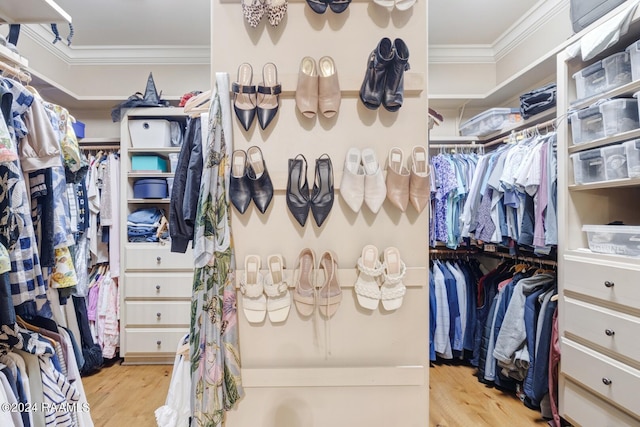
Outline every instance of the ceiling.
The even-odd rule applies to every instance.
[[[85,48],[111,46],[181,46],[190,45],[209,46],[210,0],[55,0],[72,17],[75,33],[72,46]],[[429,0],[429,43],[433,45],[491,45],[522,16],[536,4],[551,0]],[[67,32],[66,28],[61,28],[62,37],[66,37]]]

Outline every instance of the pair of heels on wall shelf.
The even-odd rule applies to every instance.
[[[399,250],[395,247],[388,247],[383,251],[381,263],[378,249],[372,245],[366,245],[363,249],[360,257],[357,262],[358,276],[354,287],[358,303],[363,308],[370,310],[375,310],[381,302],[384,309],[388,311],[396,310],[401,307],[406,290],[403,280],[406,273],[406,265],[401,259]]]
[[[245,131],[249,130],[254,120],[257,116],[260,127],[264,130],[275,118],[279,108],[279,96],[282,90],[281,85],[278,81],[278,74],[276,65],[270,62],[263,66],[262,74],[263,80],[257,85],[253,85],[253,69],[251,65],[247,63],[243,63],[239,66],[237,74],[237,81],[232,83],[233,101],[233,105],[236,116]]]
[[[256,145],[248,148],[246,152],[243,150],[234,150],[232,154],[229,195],[231,202],[238,211],[242,214],[246,211],[252,200],[261,213],[265,213],[273,197],[274,188],[261,150]]]
[[[318,14],[324,14],[328,8],[333,12],[338,14],[346,11],[352,0],[306,0],[307,4],[308,4],[312,11]]]
[[[307,118],[314,118],[319,110],[322,115],[327,118],[332,118],[338,113],[341,101],[341,94],[336,65],[333,59],[328,56],[321,57],[317,63],[312,57],[306,56],[301,60],[295,97],[297,109]]]
[[[336,255],[331,251],[323,251],[316,268],[316,254],[311,248],[305,248],[299,253],[294,279],[293,300],[300,315],[306,317],[313,315],[316,307],[325,318],[330,318],[337,312],[342,300],[342,291],[338,279],[338,261]],[[322,283],[317,283],[317,270],[324,270],[324,279]]]
[[[409,51],[407,45],[402,39],[397,38],[392,42],[389,38],[383,37],[369,56],[365,76],[359,94],[361,101],[366,108],[376,110],[382,105],[387,111],[396,112],[401,108],[404,98],[404,72],[409,70]]]
[[[288,8],[288,0],[241,0],[241,6],[244,17],[249,25],[253,28],[257,27],[265,14],[267,15],[269,22],[271,26],[278,26],[285,16]]]
[[[280,253],[267,256],[267,273],[263,274],[261,270],[261,258],[257,255],[246,255],[244,266],[244,274],[240,286],[240,291],[242,295],[242,303],[243,311],[248,322],[254,324],[264,322],[267,312],[271,323],[281,323],[287,319],[291,304],[291,294],[285,280],[284,261]]]
[[[328,216],[334,203],[334,180],[332,163],[330,157],[325,153],[315,160],[315,170],[313,187],[310,191],[307,176],[307,161],[303,154],[299,154],[294,158],[288,160],[288,177],[286,193],[286,200],[289,211],[299,224],[304,227],[310,210],[318,227],[321,227]]]

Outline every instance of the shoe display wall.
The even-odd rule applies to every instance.
[[[250,123],[248,130],[233,112],[233,149],[248,153],[251,147],[259,147],[273,187],[273,195],[264,215],[250,202],[244,213],[234,207],[230,212],[236,266],[237,302],[244,396],[235,410],[226,413],[226,426],[258,425],[272,427],[288,424],[327,426],[362,425],[424,425],[428,417],[428,206],[420,189],[424,162],[417,147],[427,148],[427,2],[415,2],[407,12],[394,2],[392,12],[374,2],[289,0],[285,18],[274,28],[263,16],[253,28],[236,2],[212,2],[212,72],[227,71],[239,88],[255,86],[255,92],[238,90],[233,96],[247,95],[246,110],[254,106],[257,120],[263,64],[277,64],[278,110],[271,122],[263,129]],[[245,273],[244,258],[254,255],[260,258],[264,301],[258,296],[264,320],[252,324],[243,313],[245,296],[239,291]],[[406,197],[404,213],[387,197],[388,157],[393,146],[402,150]],[[274,297],[267,292],[269,280],[269,257],[279,253],[283,262],[283,285],[272,288]],[[289,292],[291,304],[286,319],[275,323],[269,316],[269,302],[285,301],[284,288]],[[358,302],[365,266],[375,277],[369,309]],[[373,49],[386,66],[368,80],[363,96],[372,109],[360,97]],[[378,264],[358,263],[366,246],[376,247]],[[252,79],[240,80],[238,66],[252,64]]]

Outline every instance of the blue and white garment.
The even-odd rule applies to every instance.
[[[37,333],[24,330],[20,331],[21,342],[15,347],[28,353],[38,356],[39,365],[43,388],[43,406],[46,426],[67,427],[75,426],[74,419],[69,409],[69,404],[73,404],[79,401],[81,396],[75,386],[69,383],[66,377],[54,367],[52,358],[56,353],[51,343]]]

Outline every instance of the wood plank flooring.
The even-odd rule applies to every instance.
[[[519,427],[542,426],[547,425],[538,412],[526,408],[516,397],[485,386],[474,377],[474,369],[467,366],[436,365],[430,368],[430,427],[490,427],[502,426]],[[91,409],[91,413],[96,427],[120,427],[124,426],[147,427],[156,427],[154,411],[165,402],[171,377],[172,366],[166,365],[123,366],[116,364],[105,368],[95,375],[83,378],[83,383]]]

